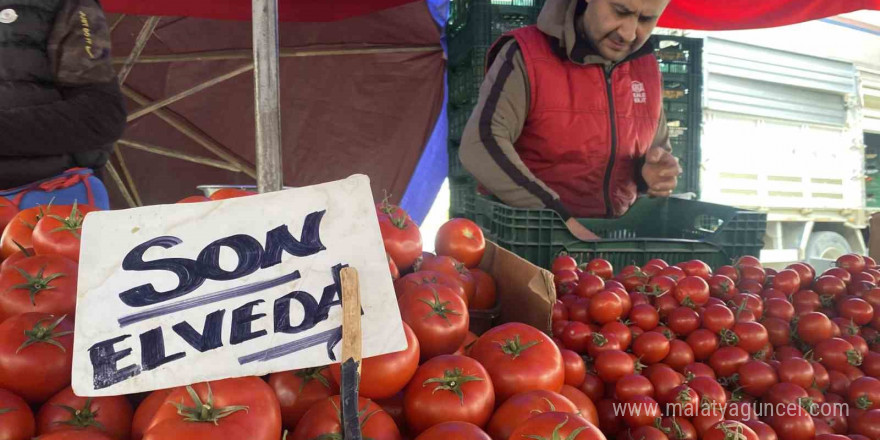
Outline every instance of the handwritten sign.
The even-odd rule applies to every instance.
[[[403,350],[406,344],[367,176],[356,175],[342,181],[266,194],[206,203],[157,206],[89,214],[83,228],[76,316],[72,384],[75,393],[83,397],[134,393],[205,381],[325,365],[339,361],[342,317],[340,270],[348,265],[358,270],[361,282],[363,347],[365,357]]]

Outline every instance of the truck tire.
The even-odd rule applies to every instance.
[[[820,231],[812,233],[808,242],[805,252],[807,260],[814,259],[835,260],[841,256],[852,252],[851,246],[848,242],[841,234],[831,231]]]

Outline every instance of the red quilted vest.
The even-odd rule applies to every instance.
[[[637,197],[636,163],[650,147],[658,125],[662,104],[661,77],[655,57],[650,52],[616,65],[608,76],[603,65],[579,65],[554,53],[547,36],[531,25],[508,34],[515,38],[523,55],[529,78],[530,92],[530,108],[522,133],[515,145],[518,153],[528,168],[542,181],[558,193],[564,206],[576,217],[616,217],[625,213]]]

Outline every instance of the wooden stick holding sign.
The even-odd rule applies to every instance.
[[[358,271],[350,266],[341,270],[343,320],[342,335],[341,393],[342,411],[342,421],[345,440],[361,440],[362,436],[359,415],[358,393],[362,356],[361,307],[359,288]]]

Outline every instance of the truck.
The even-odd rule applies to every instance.
[[[702,44],[685,43],[702,51],[689,57],[699,59],[702,86],[685,92],[699,94],[698,123],[688,126],[667,109],[674,147],[676,136],[690,136],[699,139],[686,147],[694,150],[675,153],[683,159],[685,171],[678,195],[767,213],[767,228],[760,259],[766,266],[778,268],[797,261],[808,261],[818,268],[828,267],[838,256],[852,252],[868,255],[866,241],[870,216],[880,210],[880,34],[859,29],[843,16],[826,20],[770,30],[715,33],[675,32]],[[858,49],[849,54],[809,42],[818,38],[831,43],[851,42]],[[674,47],[659,47],[661,62],[664,53],[675,53]],[[675,97],[675,92],[665,90],[666,97]],[[847,26],[836,26],[841,18]]]

